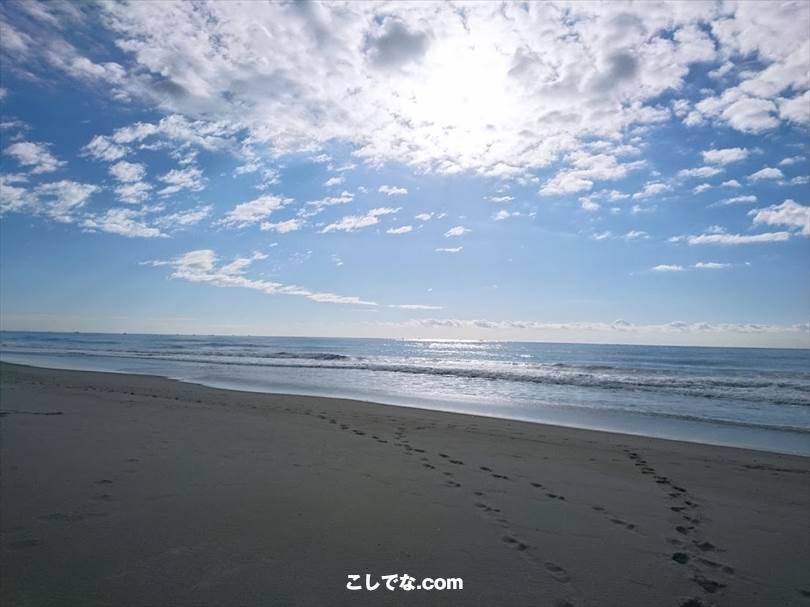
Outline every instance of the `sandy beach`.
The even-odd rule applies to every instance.
[[[806,458],[333,399],[226,391],[147,376],[48,370],[2,364],[2,471],[0,599],[4,605],[516,605],[553,606],[810,605],[810,459]],[[463,578],[464,590],[347,590],[348,574],[379,578],[392,573],[417,578]]]

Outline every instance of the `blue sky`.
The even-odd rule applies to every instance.
[[[40,3],[5,2],[0,8],[0,323],[4,329],[414,337],[724,345],[810,346],[810,3],[720,3],[604,4],[395,3]]]

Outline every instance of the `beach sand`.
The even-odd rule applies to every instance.
[[[0,372],[2,463],[0,599],[3,605],[226,605],[516,605],[527,606],[810,605],[810,458],[765,453],[333,399],[218,390],[147,376],[48,370],[3,364]],[[464,590],[429,591],[347,590],[348,574],[368,575],[375,581],[389,574],[463,579]]]

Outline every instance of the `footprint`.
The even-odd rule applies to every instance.
[[[699,574],[693,578],[693,581],[703,588],[703,590],[709,593],[713,593],[720,589],[725,588],[725,585],[721,583],[707,578]]]
[[[565,570],[561,567],[553,562],[548,561],[543,564],[545,568],[557,581],[564,582],[568,582],[570,578]]]
[[[489,468],[485,466],[482,466],[481,465],[480,470],[488,472],[492,472],[493,471]]]
[[[531,486],[532,486],[536,488],[543,488],[543,486],[541,483],[533,482],[532,481]]]
[[[458,465],[462,465],[465,463],[463,462],[464,461],[451,459],[450,462],[450,463]]]
[[[704,552],[714,551],[718,548],[710,542],[705,541],[699,543],[695,541],[695,546],[699,549]]]
[[[109,479],[101,479],[96,481],[95,480],[95,484],[104,485],[113,483],[113,481]]]
[[[677,552],[672,555],[672,560],[680,564],[686,564],[690,560],[690,556],[688,554],[681,552]]]
[[[734,568],[705,558],[699,558],[698,561],[702,564],[714,568],[720,568],[725,573],[732,576],[735,572]]]

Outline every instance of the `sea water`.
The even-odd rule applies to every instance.
[[[0,332],[0,360],[46,367],[159,375],[210,386],[253,391],[355,398],[366,401],[667,438],[810,455],[810,350],[606,345],[482,341],[105,334]]]

